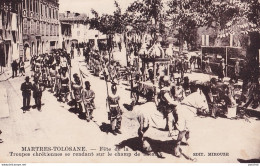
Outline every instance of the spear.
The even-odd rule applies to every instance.
[[[104,71],[103,73],[106,84],[107,95],[106,104],[106,108],[108,105],[109,109],[108,114],[110,111],[110,106],[108,102],[109,93],[108,88],[108,84],[106,72]]]
[[[89,123],[90,119],[89,121],[89,115],[88,110],[86,110],[85,106],[83,100],[84,102],[83,95],[81,92],[81,96],[83,107],[83,109],[86,114],[87,117],[86,118]],[[85,78],[82,71],[81,71],[79,67],[80,76],[82,89],[83,87],[83,81],[82,77]]]

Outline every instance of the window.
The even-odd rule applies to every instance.
[[[27,34],[28,33],[27,30],[28,29],[27,24],[27,19],[24,19],[23,22],[23,34]]]
[[[77,35],[80,36],[80,31],[77,31]]]
[[[47,17],[48,11],[47,13],[48,9],[46,5],[45,8],[45,12],[44,10],[45,14],[46,19]]]
[[[31,30],[31,23],[28,19],[27,24],[27,33],[30,34]]]
[[[51,23],[50,26],[50,36],[54,35],[53,34],[53,29],[51,28],[53,28]]]
[[[56,26],[57,30],[57,36],[59,36],[59,32],[60,28],[59,30],[59,25]]]
[[[33,11],[33,1],[31,1],[29,0],[30,6],[30,11]]]
[[[46,27],[45,28],[45,23],[43,23],[41,24],[42,30],[42,35],[44,36],[45,35],[45,31]]]
[[[33,8],[32,11],[35,12],[35,8],[36,6],[35,2],[37,1],[33,0],[32,1]]]
[[[40,35],[40,24],[38,20],[37,23],[37,35]]]
[[[38,1],[36,1],[36,13],[38,13],[38,8],[39,4],[38,6]]]
[[[47,31],[46,29],[46,35],[49,36],[50,34],[50,24],[46,24],[47,28],[46,27]]]
[[[31,10],[30,9],[30,0],[25,0],[26,2],[27,7],[27,11]]]
[[[35,25],[34,20],[31,20],[31,24],[30,28],[31,30],[31,34],[34,34],[35,29]]]
[[[42,15],[42,3],[40,6],[40,15]]]
[[[51,10],[53,9],[49,8],[49,18],[51,18]]]
[[[56,10],[56,17],[57,21],[58,19],[59,14],[58,16],[58,10]]]
[[[26,0],[23,0],[23,9],[26,9]]]

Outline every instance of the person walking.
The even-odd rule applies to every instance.
[[[240,73],[240,69],[239,60],[237,59],[235,63],[234,69],[235,71],[235,83],[239,82],[238,81],[238,80]]]
[[[12,78],[17,77],[18,63],[16,61],[15,59],[11,65],[12,69]]]
[[[42,93],[44,89],[44,86],[41,84],[40,84],[38,79],[36,79],[35,78],[34,83],[32,87],[33,93],[33,99],[34,97],[36,108],[39,109],[37,110],[41,112],[41,107],[42,101],[41,103]]]
[[[25,64],[23,60],[21,59],[23,58],[20,58],[19,65],[20,72],[22,76],[25,76]]]
[[[93,111],[95,108],[94,100],[95,98],[95,93],[94,91],[90,89],[90,85],[91,86],[89,81],[85,81],[85,88],[82,93],[84,106],[85,108],[86,113],[86,117],[87,121],[88,121],[93,118],[92,113],[93,115]]]
[[[223,82],[223,80],[225,76],[225,67],[224,58],[222,58],[219,68],[219,81]]]
[[[23,99],[23,113],[26,113],[24,112],[29,111],[30,107],[31,92],[32,88],[32,82],[31,84],[30,79],[28,75],[25,79],[25,81],[26,82],[22,83],[21,88]]]
[[[122,115],[122,111],[119,105],[119,102],[120,98],[118,94],[117,93],[117,89],[116,84],[112,84],[111,88],[112,94],[108,96],[107,100],[108,102],[110,112],[109,113],[109,117],[108,119],[110,120],[112,129],[112,134],[114,135],[121,134],[120,128],[121,128]]]
[[[71,53],[71,59],[74,59],[74,48],[71,48],[70,55]]]
[[[81,104],[82,100],[82,91],[83,87],[82,87],[80,79],[77,73],[76,73],[74,74],[73,75],[74,81],[72,83],[72,91],[73,91],[72,95],[72,99],[74,99],[75,104],[75,108],[77,112],[77,113],[81,113],[83,112],[83,108]]]

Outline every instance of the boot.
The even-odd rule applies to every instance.
[[[118,133],[114,130],[113,129],[112,134],[116,136],[117,134]]]
[[[115,133],[122,134],[122,132],[118,129],[114,130],[117,132]]]

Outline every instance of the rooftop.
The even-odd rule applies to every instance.
[[[71,13],[68,11],[65,13],[60,13],[59,16],[59,20],[65,22],[80,21],[84,21],[88,20],[88,16],[86,14],[74,13],[75,12]]]

